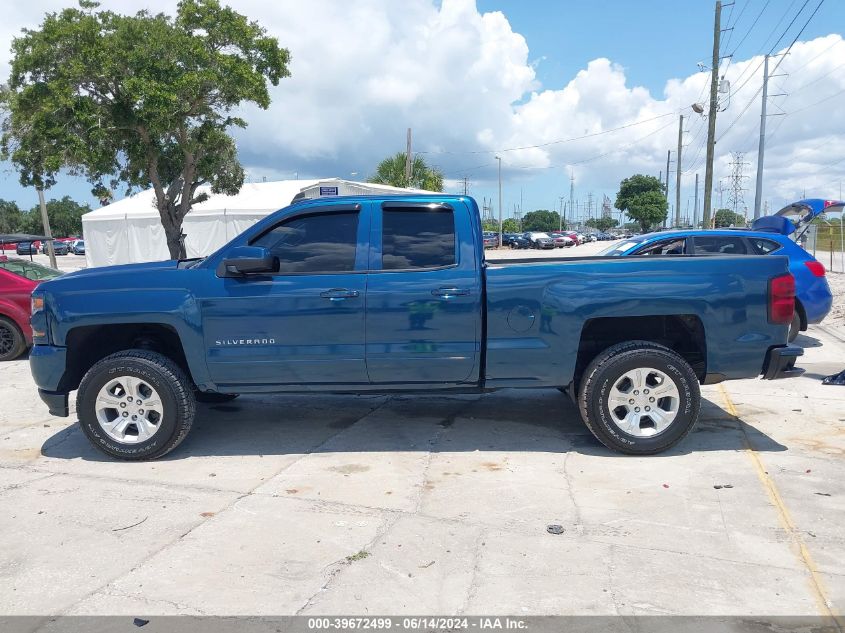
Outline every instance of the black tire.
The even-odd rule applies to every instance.
[[[219,393],[195,391],[194,394],[196,402],[207,404],[216,404],[225,403],[234,400],[240,394]]]
[[[635,455],[655,454],[666,450],[677,444],[692,431],[698,419],[700,410],[700,391],[697,377],[688,363],[679,355],[667,347],[648,341],[631,341],[612,346],[598,355],[587,368],[583,376],[579,392],[578,403],[582,418],[588,428],[601,443],[618,452]],[[663,373],[674,382],[678,392],[678,409],[672,422],[662,431],[650,436],[638,436],[625,432],[614,421],[614,415],[607,402],[609,391],[626,373],[637,368],[653,368]]]
[[[5,317],[0,316],[0,362],[13,360],[19,357],[26,351],[27,347],[26,341],[21,331],[13,321]]]
[[[797,337],[800,333],[801,329],[801,319],[799,314],[797,310],[794,313],[792,321],[789,328],[788,337],[788,342],[793,342]]]
[[[107,455],[124,460],[136,461],[157,459],[169,453],[183,441],[190,430],[195,414],[195,403],[192,382],[175,362],[159,353],[140,349],[132,349],[113,354],[96,363],[83,377],[77,396],[77,414],[83,431],[94,446]],[[157,424],[158,428],[148,440],[135,443],[125,443],[117,441],[107,434],[97,419],[95,404],[99,392],[110,380],[122,376],[128,376],[140,378],[154,388],[161,400],[163,413]]]

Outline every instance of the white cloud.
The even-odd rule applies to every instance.
[[[273,102],[268,111],[245,107],[249,129],[237,132],[240,152],[250,174],[265,176],[370,174],[381,157],[404,148],[406,127],[413,127],[415,149],[428,152],[427,159],[443,168],[451,184],[468,172],[475,182],[474,191],[492,193],[495,168],[492,152],[535,145],[542,147],[503,152],[503,167],[510,183],[529,189],[545,174],[563,174],[569,165],[574,166],[580,191],[614,192],[620,179],[637,171],[655,174],[665,169],[666,151],[677,145],[677,114],[682,111],[687,115],[683,202],[691,194],[694,172],[703,173],[705,122],[687,106],[707,99],[708,73],[668,79],[660,96],[626,82],[625,69],[606,58],[593,59],[563,86],[540,86],[525,38],[513,30],[502,12],[480,14],[473,0],[415,0],[297,1],[229,0],[233,7],[258,21],[292,51],[291,77],[272,90]],[[805,189],[809,195],[835,196],[845,163],[829,167],[845,155],[845,108],[839,107],[844,95],[817,102],[845,88],[845,47],[839,34],[796,44],[780,69],[791,74],[772,81],[771,93],[789,92],[789,97],[772,97],[769,113],[787,112],[768,120],[770,135],[766,157],[766,198],[772,200],[793,199]],[[760,56],[747,60],[735,60],[726,71],[734,90],[729,108],[718,116],[717,177],[728,176],[730,151],[745,151],[751,177],[755,166],[759,115]],[[57,10],[66,3],[41,1],[13,7],[0,35],[7,40],[18,27],[36,25],[46,9]],[[124,12],[142,8],[173,11],[172,3],[159,0],[150,3],[109,0],[103,4]],[[552,142],[592,134],[648,119],[647,123],[573,142]],[[753,206],[753,177],[745,201]],[[747,111],[728,129],[750,101]]]

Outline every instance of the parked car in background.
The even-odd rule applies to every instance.
[[[71,250],[74,255],[85,255],[86,253],[84,240],[77,240],[72,244]]]
[[[66,242],[58,240],[53,240],[53,247],[55,255],[59,256],[63,256],[68,254],[69,250],[69,246]],[[46,241],[41,245],[41,254],[48,254],[48,245]]]
[[[573,231],[564,231],[563,234],[573,240],[575,246],[579,246],[582,241],[577,232]]]
[[[571,238],[564,234],[560,232],[553,232],[549,234],[554,241],[556,248],[571,247],[575,245],[575,242]]]
[[[539,249],[551,249],[555,248],[555,242],[550,236],[550,235],[544,232],[527,232],[523,235],[530,243],[532,248]]]
[[[511,249],[529,249],[534,247],[530,239],[525,236],[525,234],[513,234],[509,239],[507,243]]]
[[[788,257],[790,271],[795,279],[796,292],[795,311],[790,328],[788,341],[792,341],[811,324],[820,323],[831,309],[832,295],[826,276],[825,266],[786,235],[743,229],[718,229],[714,230],[665,231],[637,236],[605,249],[599,255],[623,256],[680,255],[778,255]]]
[[[30,242],[18,242],[15,249],[17,255],[32,254],[38,254],[38,250],[41,242]]]
[[[32,332],[30,324],[30,315],[31,311],[30,298],[32,292],[41,281],[60,276],[60,272],[33,262],[0,256],[0,361],[12,360],[22,355],[32,343]]]
[[[498,233],[486,231],[483,234],[483,248],[493,248],[498,247],[498,239],[499,241]]]

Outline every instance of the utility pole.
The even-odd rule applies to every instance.
[[[695,192],[694,201],[693,224],[693,228],[697,228],[698,224],[698,198],[699,180],[699,176],[697,172],[695,175]]]
[[[761,214],[763,171],[765,144],[765,137],[767,110],[768,86],[769,72],[768,74],[769,58],[767,54],[764,58],[764,72],[762,90],[762,94],[761,117],[756,180],[754,211],[754,220],[758,219]]]
[[[406,187],[410,187],[411,182],[412,160],[412,131],[410,127],[407,130],[406,152],[405,173],[405,177]]]
[[[668,202],[669,190],[669,176],[670,170],[671,150],[667,150],[667,155],[666,178],[665,181],[665,195]]]
[[[503,223],[502,200],[502,187],[501,164],[501,157],[499,156],[494,157],[498,162],[498,185],[499,203],[498,207],[499,211],[499,234],[498,247],[501,248],[503,244]]]
[[[46,249],[48,253],[51,267],[55,269],[57,268],[55,253],[53,245],[51,229],[43,191],[40,187],[37,190],[44,232],[47,238]]]
[[[711,202],[713,182],[713,164],[715,148],[716,116],[717,112],[719,59],[721,29],[720,22],[722,5],[721,0],[717,0],[715,7],[714,29],[709,110],[708,117],[708,128],[704,193],[703,226],[709,227],[711,216]]]
[[[680,226],[680,211],[681,189],[682,148],[683,136],[683,129],[684,115],[680,114],[679,120],[678,141],[676,163],[676,190],[675,219],[675,227]]]
[[[563,231],[563,222],[564,200],[564,196],[559,196],[560,202],[559,225],[559,231]]]
[[[464,196],[468,195],[468,181],[467,176],[463,176],[463,194]]]
[[[574,171],[571,171],[570,178],[570,187],[569,204],[569,208],[570,214],[574,214]]]

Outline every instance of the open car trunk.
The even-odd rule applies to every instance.
[[[845,206],[845,201],[817,199],[804,199],[788,205],[773,215],[764,216],[754,221],[751,228],[758,231],[778,233],[783,235],[792,236],[792,239],[797,240],[806,232],[813,220],[824,213],[834,213],[841,214]]]

